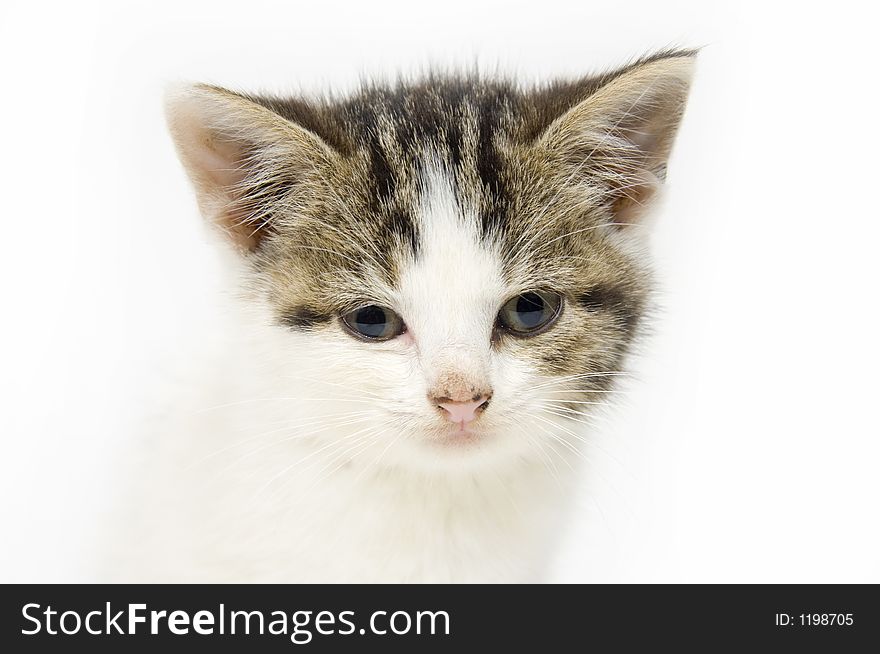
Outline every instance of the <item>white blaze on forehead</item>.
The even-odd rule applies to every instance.
[[[439,166],[429,165],[423,170],[420,202],[415,214],[420,241],[419,253],[414,262],[401,276],[401,305],[408,323],[423,355],[436,356],[453,348],[465,348],[475,354],[488,351],[491,332],[504,292],[499,259],[491,246],[486,246],[481,237],[480,220],[475,207],[463,206],[456,195],[452,176]]]

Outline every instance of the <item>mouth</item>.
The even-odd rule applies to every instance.
[[[473,428],[463,422],[452,424],[440,432],[434,441],[441,447],[466,447],[485,440],[486,434]]]

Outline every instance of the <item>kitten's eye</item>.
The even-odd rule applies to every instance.
[[[516,335],[525,336],[534,335],[541,332],[552,324],[561,313],[562,299],[560,294],[544,291],[531,291],[512,298],[504,304],[499,313],[498,321],[501,326]]]
[[[406,330],[402,318],[389,309],[374,305],[368,305],[342,315],[342,322],[354,335],[362,339],[382,341],[391,339],[401,334]]]

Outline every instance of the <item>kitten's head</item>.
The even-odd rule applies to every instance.
[[[651,280],[639,244],[645,234],[639,221],[665,175],[666,163],[688,93],[694,53],[667,51],[606,75],[525,90],[511,83],[473,77],[430,76],[419,81],[368,87],[348,99],[313,101],[248,96],[202,85],[171,96],[169,107],[170,126],[181,157],[195,185],[202,213],[229,235],[247,266],[255,301],[268,308],[276,331],[268,357],[297,401],[293,409],[325,423],[319,438],[334,438],[349,457],[386,464],[428,466],[546,457],[545,447],[571,447],[572,427],[608,392],[644,314]]]

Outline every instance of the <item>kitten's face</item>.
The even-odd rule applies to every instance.
[[[248,259],[253,289],[275,320],[273,363],[299,401],[295,409],[327,424],[314,438],[363,464],[466,468],[516,459],[546,459],[550,453],[577,447],[574,429],[611,388],[644,311],[650,280],[639,253],[640,228],[632,225],[660,179],[686,94],[690,55],[666,55],[609,76],[524,94],[505,84],[459,80],[432,80],[416,85],[366,91],[346,102],[316,106],[239,96],[205,88],[179,102],[171,123],[183,157],[199,189],[202,209],[229,231]]]
[[[322,214],[313,222],[300,220],[268,246],[262,261],[262,274],[272,280],[267,291],[279,323],[288,327],[297,345],[289,350],[291,371],[301,364],[303,352],[321,353],[312,378],[328,379],[338,386],[316,382],[310,386],[320,397],[336,396],[338,409],[376,411],[369,419],[381,433],[377,446],[394,442],[384,456],[386,462],[401,456],[418,456],[424,465],[442,464],[451,457],[526,454],[536,448],[560,445],[553,440],[567,436],[558,426],[601,400],[618,370],[645,302],[647,275],[628,253],[626,237],[599,220],[602,211],[567,205],[569,198],[555,198],[558,184],[541,184],[538,174],[519,180],[509,198],[511,218],[520,219],[516,229],[486,233],[482,227],[483,208],[463,193],[454,173],[432,158],[412,176],[406,238],[382,237],[372,233],[383,218],[364,204]],[[577,214],[565,221],[564,212]]]

